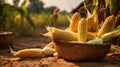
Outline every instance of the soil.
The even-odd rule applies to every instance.
[[[62,58],[59,58],[51,56],[42,58],[27,58],[23,59],[17,58],[11,55],[13,54],[10,54],[10,50],[8,49],[0,49],[0,67],[120,67],[120,53],[115,53],[107,55],[103,60],[99,61],[87,61],[89,62],[81,61],[69,61]],[[47,38],[42,36],[38,37],[21,37],[15,38],[15,40],[12,48],[17,51],[18,50],[26,48],[43,48],[46,44],[50,42],[51,41]],[[120,51],[120,48],[117,48],[118,51]]]

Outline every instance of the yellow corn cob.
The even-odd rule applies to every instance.
[[[17,57],[24,58],[37,57],[44,57],[44,54],[42,53],[42,49],[36,49],[38,48],[30,49],[25,49],[17,51],[13,51],[10,47],[10,50],[13,55],[13,56]]]
[[[116,30],[106,33],[100,37],[102,38],[104,42],[108,42],[114,38],[120,35],[118,35],[120,31],[120,30]]]
[[[100,29],[97,34],[98,37],[100,37],[104,34],[110,31],[114,28],[116,22],[116,18],[112,15],[108,17],[107,17]]]
[[[76,11],[75,15],[74,13],[70,21],[70,26],[69,27],[71,31],[76,32],[77,32],[78,27],[78,23],[81,17],[78,11],[77,13]]]
[[[96,22],[97,18],[95,18],[92,16],[86,19],[88,24],[88,31],[91,32],[96,32],[98,29],[98,24],[97,20]]]
[[[87,30],[88,32],[87,21],[83,18],[82,17],[78,24],[78,33],[77,31],[78,35],[78,41],[82,42],[86,42],[87,38]]]
[[[95,20],[97,19],[95,18],[94,17],[96,13],[95,9],[93,14],[90,13],[90,12],[87,8],[86,4],[84,2],[84,6],[87,11],[87,18],[86,18],[88,25],[88,31],[93,32],[97,31],[98,27],[97,29],[98,25],[98,24]]]
[[[77,40],[77,34],[71,32],[63,31],[65,30],[56,29],[55,30],[52,34],[54,39],[62,40],[67,41],[72,41]]]
[[[52,32],[52,35],[53,39],[61,40],[68,41],[76,41],[77,39],[77,34],[73,32],[70,32],[59,29],[55,28],[53,28],[51,32]]]
[[[94,18],[92,17],[90,17],[86,19],[88,24],[88,31],[93,32],[94,32]]]

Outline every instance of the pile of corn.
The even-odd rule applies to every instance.
[[[103,45],[103,43],[108,43],[114,38],[120,36],[120,26],[119,26],[115,28],[115,25],[117,21],[117,18],[112,15],[107,17],[100,28],[100,26],[97,25],[99,25],[97,21],[96,22],[95,14],[92,15],[92,13],[91,15],[89,11],[88,14],[87,18],[81,18],[81,14],[80,16],[79,12],[77,12],[73,14],[71,18],[70,19],[67,15],[67,17],[70,22],[69,27],[64,30],[63,29],[59,29],[54,27],[46,27],[48,31],[49,32],[42,35],[50,37],[53,40],[59,40],[68,41],[72,43],[81,43],[94,44]],[[54,42],[50,43],[52,44]],[[53,47],[53,45],[51,45],[51,46]]]
[[[101,44],[109,42],[114,38],[120,36],[120,26],[119,26],[115,28],[115,26],[117,18],[112,15],[107,17],[100,28],[98,25],[99,25],[97,21],[96,20],[95,12],[93,15],[87,10],[88,11],[87,18],[82,18],[79,12],[74,13],[71,18],[67,16],[67,17],[70,22],[69,27],[64,30],[63,29],[59,29],[54,27],[48,27],[47,25],[46,30],[47,28],[48,32],[44,34],[43,35],[48,37],[52,39],[53,40],[58,40],[69,41],[75,43],[75,42],[78,43],[83,43],[94,44],[98,44],[103,45]],[[54,56],[58,56],[58,54],[54,48],[53,46],[53,42],[50,43],[42,49],[38,48],[40,49],[33,48],[35,49],[25,49],[17,51],[13,51],[10,47],[11,52],[13,55],[14,56],[22,58],[35,57],[43,57],[52,55]]]
[[[119,26],[115,28],[115,26],[117,18],[112,15],[107,17],[106,19],[100,28],[99,29],[98,23],[94,21],[95,17],[94,19],[94,15],[91,15],[86,18],[81,18],[80,14],[78,13],[80,12],[76,12],[75,15],[74,13],[71,19],[69,19],[70,23],[69,27],[64,30],[63,29],[59,29],[54,27],[46,27],[48,31],[49,32],[42,35],[50,37],[53,40],[59,40],[68,41],[72,41],[76,42],[74,41],[81,43],[96,44],[101,44],[109,42],[114,38],[118,36],[120,36],[120,26]]]

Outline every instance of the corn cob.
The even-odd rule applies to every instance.
[[[93,32],[94,32],[94,18],[92,17],[90,17],[86,19],[88,24],[88,31]]]
[[[112,15],[108,17],[107,17],[100,29],[97,34],[98,37],[100,37],[104,34],[110,31],[114,28],[116,22],[116,18]]]
[[[24,58],[37,57],[44,57],[44,54],[42,53],[42,49],[35,49],[37,48],[31,49],[25,49],[17,51],[13,51],[11,47],[10,50],[13,55],[13,56],[17,57]]]
[[[70,26],[69,27],[71,31],[76,32],[77,32],[78,27],[78,23],[81,17],[78,11],[77,13],[76,11],[75,15],[74,13],[70,21]]]
[[[88,25],[88,31],[93,32],[97,31],[98,27],[98,23],[96,22],[97,20],[97,16],[96,7],[93,13],[92,15],[89,10],[87,8],[86,4],[84,2],[84,6],[87,11],[87,18],[86,18]]]
[[[91,40],[97,37],[96,34],[96,33],[91,32],[87,32],[87,40]],[[65,30],[65,31],[70,32],[76,35],[74,36],[77,36],[77,34],[69,30]],[[49,43],[49,44],[45,46],[52,46],[53,48],[52,44],[53,46],[53,43]],[[49,37],[50,33],[49,35],[46,34],[44,35]],[[51,35],[50,38],[52,37]]]
[[[100,37],[102,38],[104,42],[108,42],[114,38],[118,36],[119,36],[119,34],[120,30],[117,30],[113,31],[106,33]]]
[[[97,18],[94,18],[97,16],[91,16],[86,18],[88,25],[88,31],[91,32],[96,32],[98,29],[98,22]]]
[[[78,41],[82,42],[86,42],[87,38],[87,30],[88,32],[87,25],[87,21],[83,18],[82,17],[78,24],[78,33],[77,31],[78,35]]]
[[[58,40],[71,41],[76,41],[77,39],[77,33],[65,31],[61,29],[53,28],[51,28],[51,30],[52,38],[56,40],[57,39]]]

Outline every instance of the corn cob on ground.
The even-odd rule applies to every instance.
[[[11,47],[10,48],[11,54],[13,54],[13,56],[23,58],[38,57],[44,57],[44,55],[42,51],[42,49],[32,48],[34,49],[24,49],[17,51],[13,51]]]

